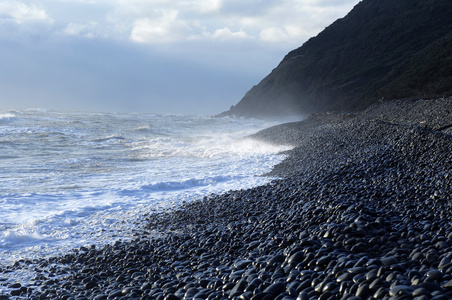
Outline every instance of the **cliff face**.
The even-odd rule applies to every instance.
[[[359,110],[382,98],[433,97],[452,95],[452,0],[364,0],[355,6],[353,10],[345,17],[336,21],[317,36],[309,40],[301,47],[290,52],[272,72],[246,94],[239,103],[223,114],[261,118],[303,114],[321,111],[346,110]]]

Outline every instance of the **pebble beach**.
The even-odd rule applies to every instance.
[[[380,102],[364,111],[355,113],[320,113],[312,115],[303,121],[280,125],[259,132],[252,137],[277,144],[291,144],[295,148],[285,153],[289,156],[268,174],[281,178],[263,186],[206,197],[166,212],[143,216],[141,231],[137,231],[135,239],[99,247],[82,247],[69,254],[48,259],[19,261],[13,266],[0,268],[0,285],[7,285],[8,293],[0,295],[0,299],[156,299],[160,300],[201,299],[279,300],[336,299],[452,299],[452,97],[436,99],[409,99]],[[34,269],[36,274],[31,283],[8,282],[8,275],[12,270]]]

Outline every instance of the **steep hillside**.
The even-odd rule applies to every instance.
[[[223,114],[254,117],[272,117],[335,110],[359,110],[381,98],[434,97],[452,95],[452,0],[364,0],[355,6],[353,10],[345,17],[336,21],[317,36],[309,40],[301,47],[290,52],[272,72],[245,95],[239,103]]]

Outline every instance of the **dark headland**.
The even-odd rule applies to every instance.
[[[297,69],[294,60],[302,61],[311,55],[317,55],[319,59],[300,68],[309,96],[299,103],[290,96],[287,101],[312,108],[313,112],[304,121],[280,125],[257,133],[254,138],[274,143],[294,145],[287,158],[270,173],[281,178],[263,186],[211,196],[189,203],[172,211],[147,216],[134,240],[100,247],[82,247],[73,253],[47,259],[21,260],[13,266],[0,268],[0,285],[9,286],[9,292],[0,299],[148,299],[171,300],[185,299],[290,300],[320,299],[324,300],[395,299],[452,299],[452,112],[450,32],[431,32],[432,40],[423,40],[430,29],[423,18],[446,25],[440,19],[446,14],[451,17],[451,1],[364,0],[345,18],[336,22],[317,37],[305,43],[323,49],[330,39],[353,35],[369,21],[368,38],[378,35],[381,41],[372,51],[382,51],[386,42],[391,49],[397,43],[373,26],[373,17],[382,18],[378,24],[394,23],[395,27],[406,30],[407,38],[414,38],[412,30],[417,30],[422,49],[407,47],[384,61],[367,62],[364,57],[352,62],[341,55],[360,47],[370,50],[370,44],[344,44],[341,52],[311,52],[300,48],[290,53],[281,64]],[[31,269],[37,272],[31,283],[10,282],[7,275],[14,269]],[[269,84],[268,95],[275,95],[286,88],[288,95],[300,88],[294,83],[288,82],[275,90]],[[255,110],[259,115],[272,107],[267,98],[262,98],[264,110]],[[265,78],[256,95],[266,95],[265,86],[269,81]],[[324,74],[329,69],[332,77],[322,77],[315,72],[317,67]],[[384,100],[398,92],[403,100]],[[426,59],[425,64],[404,64],[405,59],[414,62]],[[399,43],[407,42],[402,33],[396,37]],[[428,74],[422,81],[411,81],[419,76]],[[273,79],[283,82],[292,75]],[[337,55],[337,65],[332,65],[333,55]],[[342,72],[344,82],[334,77]],[[243,99],[254,99],[254,91]],[[243,109],[241,115],[249,115],[249,110]],[[345,73],[346,65],[354,68]],[[232,109],[238,113],[241,104]]]
[[[276,68],[257,85],[246,94],[239,103],[223,114],[259,118],[269,118],[298,114],[308,114],[321,111],[340,111],[361,110],[381,99],[412,98],[436,98],[452,94],[452,14],[452,2],[447,0],[365,0],[359,3],[343,18],[339,19],[326,28],[317,36],[310,39],[299,48],[288,53]]]

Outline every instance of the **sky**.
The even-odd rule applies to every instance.
[[[32,0],[0,0],[0,110],[36,108],[77,111],[130,112],[166,114],[217,114],[238,103],[245,93],[272,71],[288,52],[299,47],[337,19],[344,17],[360,0]]]

